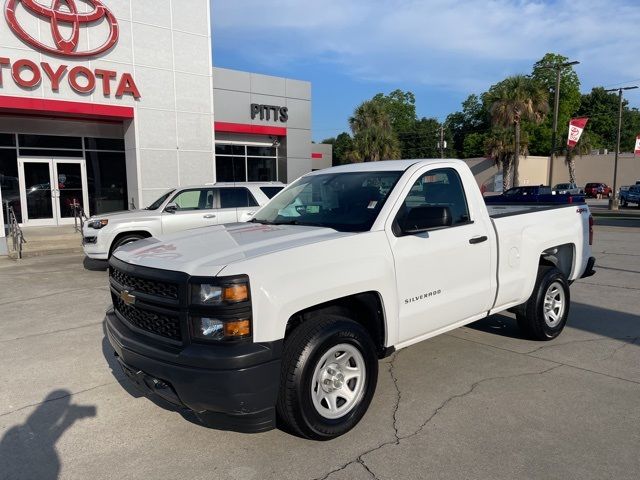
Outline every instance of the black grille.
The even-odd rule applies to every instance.
[[[147,294],[172,299],[178,299],[178,286],[175,284],[163,282],[148,280],[137,277],[134,277],[124,272],[113,267],[110,268],[111,277],[123,287],[130,291],[136,291]]]
[[[178,316],[174,316],[166,315],[142,309],[125,304],[120,297],[114,294],[113,299],[114,305],[117,311],[129,322],[136,327],[154,334],[177,341],[181,341],[182,337],[180,327],[180,321]]]

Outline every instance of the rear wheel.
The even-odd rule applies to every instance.
[[[550,340],[557,337],[565,327],[568,316],[570,304],[570,294],[569,285],[563,273],[555,267],[541,266],[539,270],[537,280],[532,295],[524,306],[524,310],[517,315],[518,325],[528,336],[538,340]]]
[[[343,316],[327,314],[304,322],[292,332],[285,342],[279,398],[277,404],[277,411],[280,421],[292,432],[310,439],[327,440],[340,436],[355,426],[366,413],[376,388],[378,369],[378,360],[374,343],[366,330],[359,324]]]

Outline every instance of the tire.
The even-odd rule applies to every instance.
[[[517,315],[518,325],[526,335],[534,339],[546,341],[556,338],[565,327],[570,307],[570,291],[568,281],[562,272],[555,267],[540,266],[535,286],[531,296],[525,304],[522,313]]]
[[[378,360],[375,346],[369,334],[361,325],[346,317],[330,314],[326,314],[306,321],[296,328],[285,341],[282,364],[280,388],[277,404],[278,419],[286,430],[303,437],[315,440],[330,440],[346,433],[358,423],[367,411],[375,391],[378,373]],[[360,377],[349,378],[349,374],[356,374],[355,368],[359,369]]]
[[[109,254],[109,259],[115,250],[120,247],[126,244],[145,238],[144,236],[137,234],[124,235],[124,236],[120,238],[112,244]]]

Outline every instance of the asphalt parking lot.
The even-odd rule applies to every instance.
[[[382,363],[376,395],[369,412],[355,429],[335,441],[320,443],[303,440],[278,430],[251,435],[207,429],[193,422],[189,416],[164,408],[138,395],[117,368],[103,335],[102,316],[109,302],[104,264],[83,264],[82,256],[51,256],[17,262],[0,261],[0,479],[6,479],[256,479],[397,479],[401,478],[548,479],[638,479],[640,469],[640,227],[596,226],[597,275],[573,284],[569,325],[559,338],[547,344],[522,339],[510,315],[498,315],[398,352]]]

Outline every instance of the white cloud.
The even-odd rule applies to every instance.
[[[583,62],[578,68],[585,91],[596,85],[611,84],[640,78],[640,63],[637,58],[640,11],[638,0],[618,2],[590,0],[552,0],[548,1],[512,0],[477,1],[473,0],[326,0],[310,2],[297,0],[217,0],[213,2],[214,44],[219,39],[230,46],[237,45],[239,53],[258,65],[267,66],[275,60],[293,65],[314,59],[330,68],[339,68],[355,79],[379,82],[421,84],[459,92],[482,90],[508,73],[528,72],[533,62],[548,52],[560,53]]]

